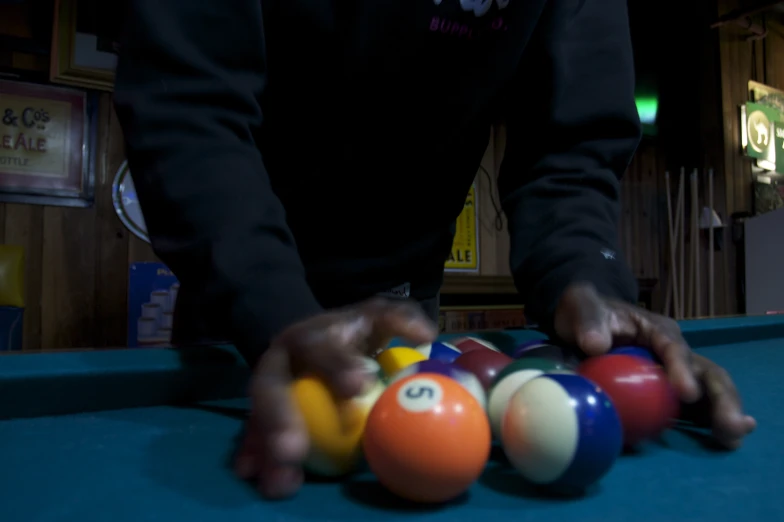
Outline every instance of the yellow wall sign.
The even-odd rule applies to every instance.
[[[456,221],[456,231],[450,256],[445,265],[445,270],[451,272],[479,272],[479,242],[476,186],[472,185],[465,201],[463,209]]]

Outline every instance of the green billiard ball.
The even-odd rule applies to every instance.
[[[526,357],[517,360],[506,366],[496,377],[489,389],[487,397],[487,411],[493,435],[496,439],[500,439],[502,421],[508,404],[512,396],[519,388],[532,379],[546,373],[573,373],[572,368],[564,362],[553,359],[530,357]]]
[[[569,363],[561,359],[542,357],[528,356],[519,359],[510,364],[502,370],[497,377],[496,382],[504,375],[524,370],[538,370],[544,373],[571,370],[575,368]]]
[[[531,358],[546,359],[558,362],[570,369],[574,369],[579,365],[580,360],[577,354],[574,350],[551,344],[544,344],[525,351],[519,355],[519,360]]]

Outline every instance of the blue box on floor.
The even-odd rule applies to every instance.
[[[23,325],[24,309],[18,307],[2,306],[0,309],[0,352],[13,351],[21,351],[23,344]]]

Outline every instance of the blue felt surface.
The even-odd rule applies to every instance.
[[[368,475],[344,485],[308,484],[296,499],[276,503],[262,502],[249,486],[236,480],[227,466],[234,439],[241,427],[246,405],[243,400],[225,401],[202,407],[180,408],[166,406],[0,421],[0,522],[119,522],[176,521],[265,522],[407,520],[440,522],[511,521],[552,522],[698,521],[781,520],[784,508],[780,477],[784,462],[784,420],[780,408],[784,385],[780,376],[784,361],[779,339],[705,348],[704,353],[730,369],[744,395],[749,412],[757,417],[760,427],[739,452],[721,454],[704,448],[695,438],[672,432],[666,435],[664,445],[648,445],[641,454],[623,457],[595,491],[583,499],[567,500],[542,497],[525,487],[515,475],[499,465],[491,465],[463,502],[433,511],[413,509],[386,495]]]

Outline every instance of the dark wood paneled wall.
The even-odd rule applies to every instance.
[[[765,38],[753,40],[749,31],[733,24],[711,30],[710,25],[722,15],[759,4],[753,0],[718,0],[714,2],[677,3],[672,0],[663,0],[659,6],[673,14],[666,19],[668,46],[679,53],[666,53],[662,81],[662,103],[660,135],[655,144],[643,144],[627,174],[624,185],[624,207],[621,239],[626,255],[639,278],[656,278],[660,282],[654,294],[654,308],[662,310],[667,279],[670,275],[664,171],[668,170],[674,175],[682,167],[701,170],[700,186],[701,206],[707,206],[707,185],[704,173],[711,167],[714,171],[714,208],[728,226],[723,232],[723,248],[714,254],[714,297],[716,315],[738,314],[737,250],[732,240],[731,216],[736,213],[753,211],[751,165],[741,154],[739,106],[747,100],[747,83],[752,79],[784,90],[784,28],[781,24],[782,15],[754,16],[754,22],[768,29]],[[701,283],[701,309],[704,315],[708,308],[708,248],[703,241],[697,273]],[[673,179],[673,191],[678,180]]]
[[[653,292],[653,309],[663,312],[667,282],[671,275],[665,173],[670,171],[673,210],[682,167],[689,175],[695,167],[702,174],[714,168],[714,186],[722,187],[724,161],[721,110],[720,58],[718,51],[718,33],[709,27],[716,17],[715,9],[705,9],[711,2],[680,3],[673,0],[660,0],[654,8],[659,12],[653,21],[659,29],[657,38],[661,45],[678,52],[661,52],[649,59],[645,66],[658,68],[659,113],[657,121],[658,133],[655,139],[644,139],[624,179],[621,242],[627,258],[639,279],[653,279],[659,281]],[[716,313],[732,314],[733,308],[727,294],[734,284],[722,253],[715,254]],[[707,311],[707,248],[703,245],[701,260],[704,280],[701,285],[701,310]],[[715,207],[726,216],[724,206],[715,203],[722,200],[723,194],[714,189]],[[703,183],[699,191],[705,195],[706,188]],[[684,189],[689,192],[688,177]],[[688,213],[688,192],[685,196]],[[687,273],[686,286],[690,284]]]
[[[112,110],[110,96],[102,94],[98,119],[99,128],[96,161],[96,200],[93,208],[85,209],[16,204],[0,204],[0,243],[23,245],[26,253],[26,303],[24,333],[24,349],[122,346],[126,344],[126,313],[128,269],[131,262],[155,259],[149,245],[132,236],[117,219],[112,204],[111,186],[114,175],[124,159],[122,136]]]
[[[721,185],[717,189],[717,194],[723,191],[721,202],[726,217],[738,212],[753,212],[753,189],[750,163],[742,154],[739,106],[748,100],[748,81],[753,79],[784,90],[784,28],[781,24],[782,13],[774,11],[766,15],[753,16],[754,23],[768,30],[765,38],[751,39],[752,33],[737,25],[728,25],[716,30],[720,60],[721,107],[722,132],[723,176]],[[733,245],[724,252],[724,261],[733,283],[727,290],[728,299],[733,304],[738,300],[736,271],[737,263],[737,253]],[[719,0],[717,14],[721,16],[739,9],[751,8],[760,3],[750,0]],[[728,312],[736,312],[738,308],[731,308]]]
[[[655,310],[661,309],[660,287],[666,273],[666,258],[667,222],[664,174],[666,169],[665,160],[656,141],[647,139],[642,142],[632,163],[626,173],[622,185],[622,207],[620,237],[622,249],[638,280],[646,279],[659,280],[653,292],[653,306]]]

